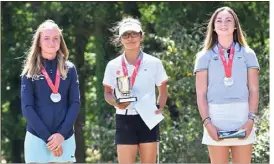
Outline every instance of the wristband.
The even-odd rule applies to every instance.
[[[258,118],[259,117],[255,116],[257,115],[251,112],[249,112],[248,115],[248,119],[253,120],[255,122],[257,122]]]
[[[210,117],[206,117],[202,122],[204,125],[204,123],[207,119],[211,120],[211,118]]]

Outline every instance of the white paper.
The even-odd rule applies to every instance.
[[[158,109],[156,105],[152,99],[152,95],[151,97],[150,94],[147,94],[139,100],[138,99],[135,105],[135,108],[141,117],[142,119],[149,128],[150,130],[152,129],[159,123],[164,119],[164,117],[161,113],[157,114],[154,112]]]

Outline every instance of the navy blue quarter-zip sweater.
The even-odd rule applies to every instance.
[[[72,63],[67,61],[65,66],[69,69],[66,79],[60,79],[60,83],[58,91],[61,95],[61,99],[58,103],[54,103],[50,98],[52,91],[47,83],[43,74],[41,73],[38,75],[28,79],[25,75],[21,77],[21,104],[22,112],[27,121],[27,131],[40,138],[47,143],[48,138],[54,133],[58,133],[62,134],[65,139],[67,139],[72,136],[74,132],[73,125],[78,115],[80,108],[80,101],[79,84],[77,72],[75,67]],[[55,84],[55,80],[57,65],[57,58],[51,60],[43,59],[42,57],[42,62],[54,85]]]

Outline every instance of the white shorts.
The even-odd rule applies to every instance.
[[[211,120],[212,124],[221,130],[235,130],[241,127],[248,120],[249,106],[247,102],[240,102],[240,103],[218,104],[208,104],[209,112],[209,117],[211,117]],[[253,144],[256,139],[255,128],[254,126],[249,136],[245,139],[239,139],[235,138],[231,139],[225,139],[220,141],[216,141],[211,138],[208,133],[205,127],[204,126],[204,131],[203,135],[202,144],[218,146],[231,146],[244,145]]]
[[[25,162],[28,163],[40,163],[59,162],[76,162],[75,153],[76,148],[75,139],[74,135],[73,135],[69,138],[63,142],[62,146],[63,150],[63,155],[59,157],[55,157],[52,152],[47,149],[46,144],[43,140],[39,138],[27,131],[25,138],[24,147],[24,152]]]

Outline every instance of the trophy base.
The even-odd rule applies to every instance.
[[[244,130],[234,131],[218,131],[218,138],[221,139],[236,138],[244,138],[246,135],[246,130],[242,129]]]
[[[119,103],[124,103],[133,102],[137,101],[137,97],[131,97],[127,98],[118,98],[117,101]]]

